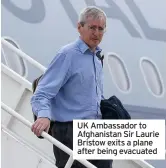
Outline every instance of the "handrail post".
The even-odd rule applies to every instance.
[[[73,155],[70,155],[70,156],[65,166],[65,168],[70,168],[72,165],[74,161],[73,159]]]

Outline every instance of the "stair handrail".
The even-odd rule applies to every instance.
[[[5,134],[17,142],[21,145],[26,147],[28,149],[34,152],[41,158],[48,161],[49,162],[54,165],[55,165],[54,162],[55,159],[53,157],[46,155],[47,154],[42,151],[39,151],[41,150],[35,147],[37,146],[35,146],[26,140],[22,137],[17,134],[11,130],[9,130],[11,129],[5,126],[5,125],[1,123],[1,132],[3,131]]]
[[[19,55],[19,56],[33,65],[37,68],[41,70],[43,72],[45,72],[46,68],[35,60],[30,57],[30,56],[26,54],[22,51],[14,46],[2,37],[1,40],[1,42],[9,48],[14,52]]]
[[[63,144],[48,134],[44,131],[41,133],[41,137],[42,136],[47,140],[65,152],[70,156],[67,163],[66,164],[65,168],[70,168],[72,165],[74,161],[73,158],[73,151]],[[31,129],[32,125],[32,123],[19,114],[15,111],[6,105],[5,103],[1,102],[1,108],[3,109],[10,114],[16,118],[25,125]],[[98,168],[86,160],[76,160],[78,161],[84,165],[88,168]]]

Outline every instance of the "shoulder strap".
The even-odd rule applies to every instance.
[[[40,76],[33,81],[32,86],[33,94],[35,91],[39,81],[42,76],[43,75]]]
[[[103,65],[104,55],[101,55],[101,51],[98,51],[96,54],[97,57],[101,60],[102,66],[103,68]]]
[[[100,59],[102,64],[102,68],[103,66],[104,55],[100,57],[102,58]]]

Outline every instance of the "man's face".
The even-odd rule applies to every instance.
[[[93,49],[98,46],[98,45],[101,41],[105,30],[105,24],[106,26],[105,19],[103,18],[99,19],[95,19],[95,21],[92,17],[88,18],[86,23],[83,25],[82,26],[79,22],[78,25],[78,30],[81,36],[82,40],[84,40],[84,41],[89,47]]]

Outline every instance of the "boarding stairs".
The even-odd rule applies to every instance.
[[[52,146],[53,144],[57,146],[64,151],[70,156],[65,168],[70,168],[73,162],[72,155],[72,151],[67,147],[43,131],[42,135],[45,139],[38,139],[31,131],[31,126],[33,122],[33,117],[30,104],[30,99],[32,95],[31,83],[27,79],[27,73],[26,69],[16,72],[9,66],[6,61],[6,65],[1,62],[1,93],[2,91],[1,100],[1,114],[2,148],[1,152],[2,154],[2,168],[46,168],[54,168],[55,161],[52,150]],[[25,69],[26,65],[26,62],[32,65],[41,71],[41,73],[45,71],[45,67],[40,64],[29,56],[2,38],[1,40],[2,46],[2,50],[3,54],[9,51],[23,59],[20,65],[23,64]],[[154,166],[143,160],[115,160],[113,163],[113,168],[154,168]],[[88,168],[96,168],[91,164],[85,160],[78,160]],[[8,50],[4,50],[4,48],[8,48]]]

